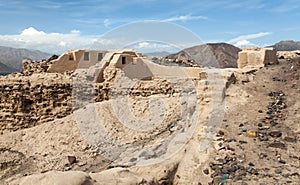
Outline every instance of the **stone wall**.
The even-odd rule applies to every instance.
[[[33,75],[28,77],[18,74],[16,75],[11,75],[0,78],[0,130],[4,129],[15,130],[21,128],[28,128],[40,123],[47,122],[55,119],[64,117],[72,112],[72,108],[70,98],[71,98],[72,86],[69,79],[64,76],[60,76],[56,74],[47,76],[41,75]]]
[[[237,60],[238,65],[238,68],[251,67],[262,67],[268,64],[273,64],[277,62],[277,60],[276,51],[272,48],[246,48],[248,49],[244,49],[240,52],[239,53],[238,62]]]

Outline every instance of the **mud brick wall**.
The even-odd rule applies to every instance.
[[[72,112],[71,96],[72,88],[72,84],[68,83],[33,84],[27,78],[26,80],[10,81],[10,83],[4,83],[0,81],[0,129],[16,130],[20,128],[26,128],[34,126],[41,123],[64,117],[68,115]]]
[[[172,84],[166,80],[161,80],[159,79],[147,81],[139,81],[133,86],[125,86],[113,93],[114,88],[112,82],[108,81],[101,83],[73,83],[73,77],[65,74],[49,73],[33,74],[29,76],[19,73],[0,77],[0,130],[15,130],[32,127],[44,123],[70,115],[76,109],[81,108],[89,103],[99,102],[115,98],[126,96],[141,96],[145,97],[157,94],[171,95],[176,92]],[[185,81],[177,83],[185,84]],[[188,93],[186,92],[178,92],[181,93]],[[126,78],[123,78],[126,82]]]
[[[16,130],[30,127],[70,115],[74,109],[74,105],[72,104],[73,96],[72,92],[73,88],[72,77],[70,76],[59,74],[36,74],[29,76],[18,74],[15,76],[11,75],[0,77],[0,130]],[[104,86],[101,84],[95,84],[93,94],[92,100],[98,102],[108,100],[110,91],[108,86]],[[81,95],[88,95],[87,88],[77,89],[77,93]]]

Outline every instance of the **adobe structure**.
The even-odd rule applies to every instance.
[[[276,51],[272,48],[246,48],[239,52],[237,64],[238,64],[238,68],[251,67],[262,67],[268,64],[273,64],[277,62],[277,60]]]
[[[58,73],[73,72],[79,68],[87,68],[96,64],[103,60],[105,55],[105,61],[113,63],[117,67],[122,68],[127,64],[133,62],[134,59],[143,55],[133,50],[117,50],[111,51],[101,50],[79,49],[77,50],[72,50],[68,51],[57,57],[52,60],[37,61],[23,60],[22,72],[25,74],[39,73],[43,72],[52,73]]]
[[[112,91],[114,80],[117,75],[121,75],[123,80],[131,79],[136,81],[141,80],[138,85],[129,89],[120,89],[120,93],[145,96],[150,96],[156,94],[172,95],[174,93],[178,93],[167,79],[181,77],[181,79],[206,80],[206,73],[199,67],[162,66],[152,62],[141,54],[133,50],[127,49],[110,51],[98,50],[81,50],[69,51],[51,60],[34,61],[26,60],[23,61],[23,72],[0,77],[0,129],[15,130],[30,127],[69,115],[77,108],[74,104],[74,79],[84,79],[81,84],[86,85],[86,87],[78,88],[78,94],[84,95],[83,97],[90,96],[89,92],[94,92],[91,98],[93,102],[99,102],[108,100],[112,98]]]
[[[146,58],[142,54],[130,49],[115,50],[111,51],[99,50],[87,50],[82,49],[65,52],[60,56],[54,57],[48,60],[37,61],[23,60],[23,72],[0,77],[0,129],[5,129],[12,130],[29,127],[56,119],[64,117],[72,113],[74,109],[80,108],[82,105],[77,106],[78,102],[74,102],[74,88],[82,98],[89,97],[90,101],[99,102],[112,99],[112,90],[117,77],[121,78],[123,83],[127,83],[131,80],[139,85],[118,90],[121,95],[128,94],[134,95],[149,96],[157,94],[169,95],[182,93],[173,87],[170,79],[176,79],[179,87],[185,86],[186,80],[192,80],[201,91],[208,86],[212,79],[208,80],[208,73],[209,69],[203,69],[199,67],[191,67],[165,66],[157,64]],[[256,49],[246,49],[240,52],[238,64],[239,68],[248,67],[259,67],[269,63],[273,63],[277,60],[275,51],[271,49]],[[223,88],[223,79],[218,79],[219,75],[212,80],[219,80],[220,84],[220,88]],[[73,87],[80,84],[80,88]]]
[[[104,71],[106,67],[113,68],[123,69],[127,77],[148,80],[155,76],[162,76],[166,75],[171,76],[175,76],[179,75],[178,67],[167,67],[160,65],[156,65],[141,54],[132,49],[110,50],[112,51],[104,50],[93,50],[81,49],[79,50],[75,50],[67,51],[57,58],[53,60],[49,61],[37,61],[23,60],[22,73],[26,75],[30,75],[36,73],[40,73],[44,72],[49,73],[58,73],[63,74],[68,73],[72,73],[77,70],[78,71],[81,69],[88,69],[89,67],[93,67],[94,73],[97,73],[97,77],[96,82],[100,83],[104,81]],[[180,68],[180,72],[183,69],[185,73],[191,77],[199,77],[199,67],[186,67],[184,68]],[[176,72],[171,72],[175,70]]]

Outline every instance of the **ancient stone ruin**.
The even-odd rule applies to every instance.
[[[277,62],[277,60],[276,51],[272,48],[246,48],[248,49],[243,49],[243,50],[239,52],[238,61],[237,60],[238,66],[238,68],[251,67],[262,67],[268,64],[273,64]]]

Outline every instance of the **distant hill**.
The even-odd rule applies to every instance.
[[[12,73],[16,71],[16,69],[14,69],[2,63],[0,63],[0,75],[2,75]]]
[[[285,40],[287,41],[281,41],[271,46],[267,46],[269,47],[273,47],[275,50],[280,51],[289,51],[300,50],[300,42],[298,42],[290,40]]]
[[[200,45],[185,49],[177,53],[169,55],[170,56],[165,57],[169,59],[188,60],[188,62],[190,62],[195,63],[200,66],[205,67],[229,68],[236,68],[237,66],[238,52],[242,50],[241,49],[229,44],[225,43],[208,43],[206,44]]]
[[[14,48],[8,47],[0,46],[0,63],[4,64],[9,69],[5,69],[5,67],[0,65],[0,71],[1,71],[3,67],[3,70],[7,70],[10,69],[11,71],[12,72],[21,71],[22,65],[22,60],[24,59],[39,60],[48,58],[52,55],[47,53],[46,53],[36,50],[31,50]]]

